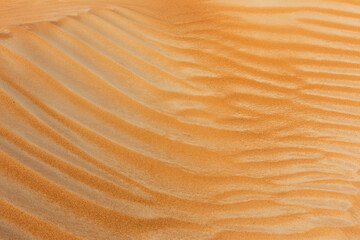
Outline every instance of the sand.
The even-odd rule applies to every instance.
[[[360,2],[356,0],[256,0],[252,1],[238,0],[174,0],[58,1],[3,0],[0,4],[0,240],[36,239],[131,240],[276,240],[319,239],[332,240],[360,240]]]

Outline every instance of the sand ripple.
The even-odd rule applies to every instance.
[[[356,0],[237,1],[233,0],[167,1],[129,0],[109,1],[26,1],[9,1],[0,8],[0,239],[87,239],[91,240],[132,239],[337,239],[360,239],[360,21],[360,2]]]

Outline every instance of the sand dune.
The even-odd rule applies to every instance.
[[[40,1],[1,1],[0,8],[0,239],[67,239],[109,240],[132,239],[215,239],[324,239],[329,240],[360,239],[360,2],[356,0],[261,0],[151,1],[147,0],[91,1]]]

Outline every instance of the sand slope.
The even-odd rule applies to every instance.
[[[1,1],[0,10],[0,239],[87,239],[91,240],[150,239],[232,239],[324,239],[329,240],[360,239],[360,2],[356,0],[296,0],[292,1],[270,0],[149,1],[145,0],[97,1],[19,1]]]

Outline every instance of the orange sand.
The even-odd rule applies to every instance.
[[[356,0],[203,0],[106,0],[6,1],[0,2],[0,239],[13,240],[21,239],[146,240],[238,240],[319,239],[332,240],[360,240],[360,1]]]

